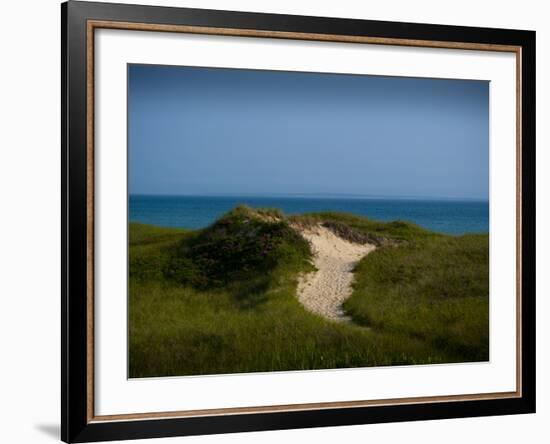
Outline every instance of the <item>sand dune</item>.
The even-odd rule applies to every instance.
[[[352,294],[353,268],[360,259],[375,249],[375,245],[354,243],[339,237],[327,228],[320,225],[316,226],[299,230],[303,237],[310,242],[314,255],[314,261],[317,271],[306,274],[300,277],[298,287],[298,298],[307,310],[334,321],[347,321],[350,319],[343,314],[342,303]]]

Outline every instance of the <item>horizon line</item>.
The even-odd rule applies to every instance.
[[[362,200],[366,200],[370,199],[377,200],[381,200],[385,199],[392,200],[420,200],[443,201],[468,201],[489,202],[489,198],[479,197],[431,196],[405,195],[372,195],[348,193],[258,193],[254,194],[250,193],[206,193],[202,194],[186,193],[134,193],[128,192],[128,196],[159,197],[200,197],[243,198],[286,198],[303,199],[307,198],[330,199],[344,198]]]

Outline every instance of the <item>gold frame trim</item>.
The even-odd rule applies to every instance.
[[[402,405],[418,403],[430,403],[519,398],[522,396],[522,321],[521,262],[522,244],[521,239],[522,217],[521,211],[522,185],[522,110],[521,106],[522,92],[522,46],[475,43],[387,38],[258,30],[140,23],[94,20],[87,20],[87,211],[87,422],[91,423],[136,420],[209,416],[221,416],[241,414],[284,412],[377,406]],[[514,53],[516,57],[516,392],[486,393],[442,396],[415,397],[373,400],[332,402],[227,408],[107,415],[95,416],[94,411],[94,35],[94,31],[99,28],[142,31],[188,33],[193,34],[269,38],[348,43],[386,45],[429,48],[455,49]]]

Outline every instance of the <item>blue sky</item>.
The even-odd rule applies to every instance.
[[[266,195],[313,194],[399,197],[488,199],[489,169],[489,83],[484,81],[427,79],[328,74],[142,65],[128,65],[129,192],[133,194],[198,195]]]

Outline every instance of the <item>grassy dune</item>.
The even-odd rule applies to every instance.
[[[347,214],[326,213],[284,218],[277,210],[255,211],[242,207],[234,210],[204,230],[191,231],[130,224],[130,280],[129,329],[130,377],[162,376],[296,370],[488,360],[488,235],[453,237],[433,233],[406,222],[381,223]],[[364,258],[357,266],[354,291],[343,307],[354,322],[334,323],[307,312],[296,298],[297,277],[300,272],[312,271],[310,246],[289,226],[295,224],[323,223],[341,236],[356,241],[367,241],[379,245],[378,249]]]

